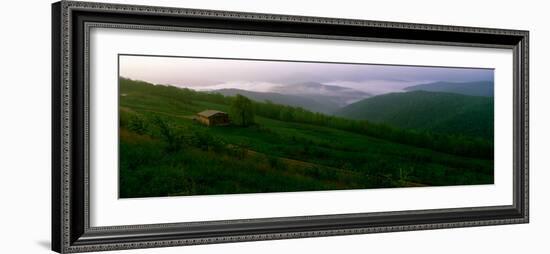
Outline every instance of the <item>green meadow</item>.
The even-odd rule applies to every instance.
[[[311,112],[301,108],[276,104],[268,101],[250,101],[247,110],[253,113],[248,124],[238,124],[234,107],[237,97],[160,85],[120,78],[119,83],[119,194],[120,198],[249,193],[406,187],[493,184],[493,148],[492,139],[441,132],[406,129],[359,119],[354,119]],[[207,109],[228,112],[231,124],[224,126],[207,126],[196,121],[196,114]]]

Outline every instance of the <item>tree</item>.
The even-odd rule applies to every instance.
[[[254,111],[252,101],[246,97],[239,94],[237,94],[235,99],[232,102],[230,108],[230,117],[233,123],[240,126],[248,126],[254,124]]]

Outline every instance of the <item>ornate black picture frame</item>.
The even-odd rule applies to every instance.
[[[461,227],[524,223],[529,222],[529,155],[528,82],[529,62],[528,31],[373,21],[233,12],[64,1],[53,3],[52,10],[52,249],[57,252],[64,253],[216,243],[341,235]],[[88,79],[89,71],[87,64],[89,51],[87,34],[92,27],[111,27],[133,29],[240,34],[252,35],[404,43],[409,44],[442,45],[513,49],[513,190],[513,206],[466,207],[460,208],[348,214],[199,222],[102,227],[90,227],[90,205],[88,157],[89,149],[88,137],[89,123]]]

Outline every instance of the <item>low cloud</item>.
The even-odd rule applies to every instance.
[[[213,85],[203,86],[190,87],[190,88],[201,91],[208,91],[224,89],[237,89],[258,92],[268,92],[272,91],[276,87],[282,86],[285,84],[280,84],[276,83],[260,81],[232,81],[230,82],[226,82]]]
[[[420,84],[434,82],[429,80],[421,81],[394,80],[376,80],[354,81],[349,81],[341,80],[339,81],[334,81],[326,82],[323,84],[349,88],[375,95],[394,92],[402,92],[407,87]]]

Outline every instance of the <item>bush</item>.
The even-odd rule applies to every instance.
[[[154,117],[153,120],[154,124],[159,128],[159,135],[161,139],[166,145],[165,150],[170,153],[179,151],[183,149],[184,141],[184,135],[174,127],[170,125],[170,124],[159,117]]]
[[[146,134],[146,133],[148,129],[147,123],[144,119],[137,115],[133,115],[129,117],[127,125],[128,129],[136,133],[141,135]]]

